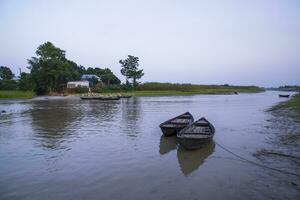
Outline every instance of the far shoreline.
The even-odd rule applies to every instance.
[[[134,96],[139,97],[151,97],[172,96],[182,96],[205,95],[236,95],[240,93],[257,93],[266,91],[264,90],[247,90],[231,89],[227,91],[225,91],[221,89],[212,89],[208,90],[187,91],[165,90],[147,90],[125,91],[110,91],[108,92],[94,93],[105,96],[126,95]],[[0,91],[0,99],[3,100],[7,100],[30,99],[34,99],[43,97],[47,98],[52,97],[78,97],[87,93],[60,93],[40,95],[36,95],[34,92],[30,91]]]

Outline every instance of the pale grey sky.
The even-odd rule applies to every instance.
[[[0,0],[0,65],[10,66],[17,75],[20,67],[25,71],[27,64],[27,59],[34,55],[37,47],[46,41],[50,41],[55,45],[66,51],[67,58],[86,67],[109,67],[121,79],[119,60],[125,58],[128,54],[140,57],[140,65],[145,72],[142,82],[151,81],[208,84],[221,84],[225,83],[243,85],[276,86],[284,84],[300,84],[300,0],[209,0],[205,1],[195,0],[110,0],[104,1],[80,0],[35,0]]]

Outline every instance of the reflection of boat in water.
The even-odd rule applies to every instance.
[[[162,155],[167,153],[171,151],[176,149],[177,145],[176,137],[166,137],[163,135],[162,134],[160,141],[159,149],[159,153]]]
[[[192,151],[185,150],[185,149],[180,146],[177,151],[177,157],[179,165],[181,170],[184,175],[188,175],[199,168],[200,165],[204,163],[205,159],[209,157],[214,151],[215,145],[214,141],[210,141],[212,142],[208,143],[200,149]]]
[[[181,130],[192,123],[194,120],[193,116],[188,112],[187,112],[168,120],[159,125],[162,131],[165,136],[170,136],[176,134]]]
[[[83,100],[118,100],[122,97],[116,96],[81,96],[80,98]]]
[[[180,145],[184,147],[186,149],[191,150],[201,148],[206,143],[211,141],[213,137],[215,132],[215,128],[214,127],[209,121],[202,117],[198,120],[189,126],[183,129],[177,134],[177,138]]]
[[[288,98],[290,97],[289,93],[288,95],[279,94],[279,97]]]

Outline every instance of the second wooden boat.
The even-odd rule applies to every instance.
[[[193,116],[188,112],[187,112],[178,116],[166,121],[159,125],[164,135],[165,136],[169,136],[177,134],[178,132],[187,126],[191,124],[194,120]]]
[[[80,98],[83,100],[118,100],[121,98],[117,96],[81,96]]]
[[[177,134],[177,139],[180,145],[186,149],[189,150],[197,149],[202,147],[203,146],[207,143],[211,141],[213,137],[215,132],[215,128],[214,127],[209,121],[204,118],[200,118],[200,119],[183,129]]]
[[[288,95],[279,94],[279,97],[289,98],[290,97],[289,93]]]
[[[123,98],[131,98],[133,96],[131,95],[124,95],[119,97]]]

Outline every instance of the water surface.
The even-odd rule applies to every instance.
[[[268,139],[274,136],[270,128],[274,116],[264,111],[273,105],[286,99],[280,99],[277,92],[264,92],[266,93],[231,95],[202,95],[175,97],[139,97],[117,101],[83,101],[77,98],[40,99],[21,101],[14,101],[2,100],[0,104],[0,110],[7,110],[0,117],[0,199],[31,199],[136,199],[281,199],[294,199],[299,197],[299,178],[268,170],[242,161],[218,146],[219,144],[248,159],[257,162],[264,162],[252,155],[259,149],[271,147]],[[194,151],[186,151],[177,144],[175,137],[164,138],[158,126],[161,122],[189,110],[196,119],[204,116],[215,125],[216,131],[214,141],[202,149]],[[284,167],[288,170],[300,169],[291,165],[283,165],[279,161],[275,167]]]

